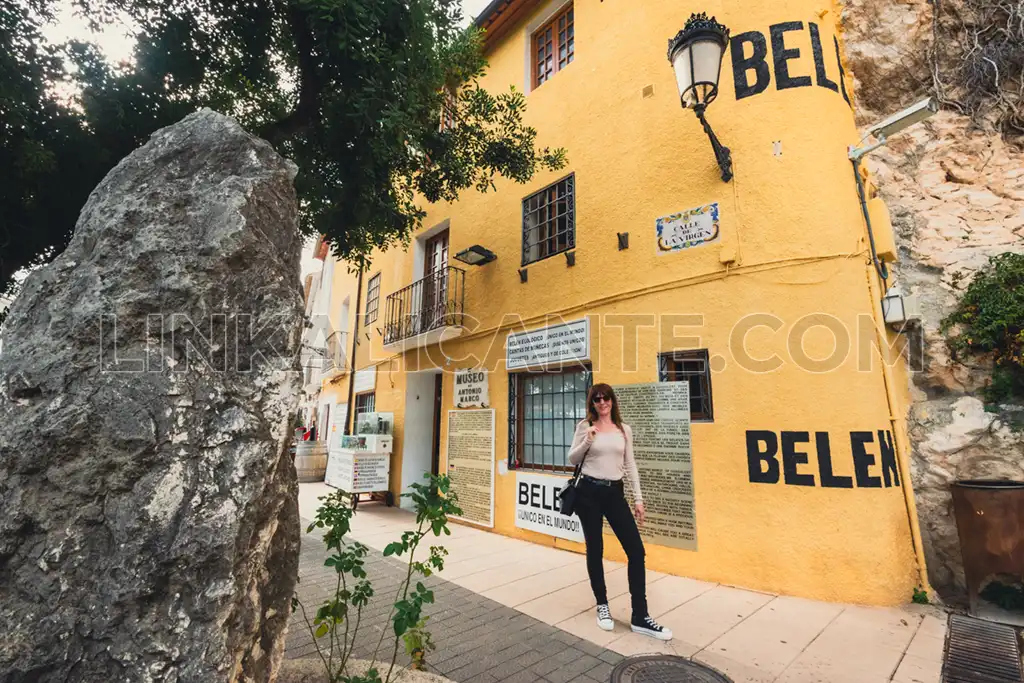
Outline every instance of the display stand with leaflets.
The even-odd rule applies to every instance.
[[[393,446],[393,413],[362,413],[356,416],[355,435],[343,435],[334,441],[329,455],[325,481],[328,485],[351,493],[353,508],[364,498],[385,503],[389,507],[395,503],[389,488],[390,462]]]

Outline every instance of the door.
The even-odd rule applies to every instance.
[[[433,423],[432,456],[431,473],[436,476],[440,474],[440,442],[442,407],[442,397],[443,373],[436,373],[434,378]]]
[[[426,241],[425,248],[423,289],[423,305],[419,333],[426,332],[445,324],[446,317],[448,280],[449,231],[446,229]]]
[[[316,425],[316,432],[317,440],[327,442],[329,435],[330,404],[326,403],[320,405],[319,418]]]

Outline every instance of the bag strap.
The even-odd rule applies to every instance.
[[[592,442],[591,444],[584,453],[584,455],[579,465],[576,466],[572,481],[573,486],[577,486],[582,474],[582,468],[585,462],[587,456],[592,445]],[[590,425],[591,426],[588,419],[588,429]]]

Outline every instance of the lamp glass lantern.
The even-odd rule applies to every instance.
[[[729,36],[729,29],[704,13],[692,14],[681,31],[669,41],[668,57],[673,67],[682,105],[687,108],[705,107],[717,98],[721,66]]]
[[[486,264],[496,259],[496,255],[491,251],[480,245],[473,245],[455,255],[455,259],[468,265],[477,266]]]

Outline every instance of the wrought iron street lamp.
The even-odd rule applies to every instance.
[[[674,69],[682,107],[693,109],[710,140],[721,171],[722,180],[727,183],[733,176],[730,150],[721,144],[705,118],[705,109],[717,96],[722,61],[729,37],[729,29],[716,21],[715,17],[708,18],[706,13],[692,14],[681,31],[669,41],[668,58]]]

